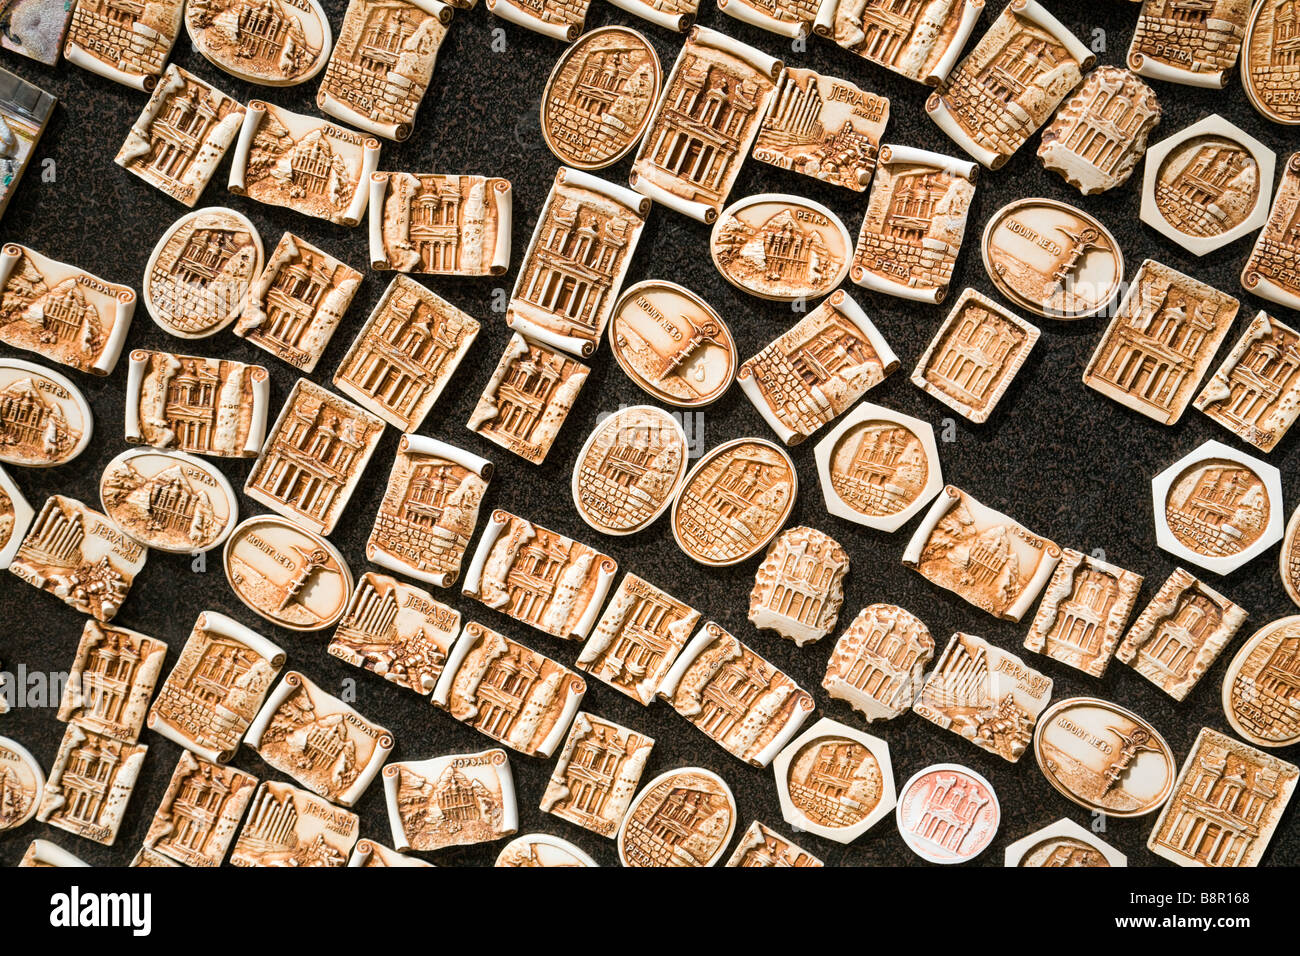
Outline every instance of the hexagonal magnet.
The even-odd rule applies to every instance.
[[[773,763],[783,818],[792,826],[843,844],[852,842],[889,814],[896,804],[896,791],[888,745],[884,740],[861,732],[832,719],[823,718],[795,739],[778,754]]]
[[[1223,576],[1237,569],[1282,539],[1284,528],[1282,493],[1279,470],[1268,463],[1211,439],[1164,470],[1152,480],[1153,506],[1158,547],[1184,560]]]
[[[1216,113],[1157,143],[1146,152],[1140,219],[1197,256],[1205,255],[1258,229],[1267,221],[1276,160],[1275,152]]]
[[[915,516],[944,486],[933,428],[926,422],[871,403],[861,403],[814,447],[818,473],[827,510],[832,514],[885,532],[893,532]]]

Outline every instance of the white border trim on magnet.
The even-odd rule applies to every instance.
[[[895,824],[901,836],[903,832],[901,812],[906,796],[913,785],[922,777],[931,773],[944,771],[955,772],[972,778],[987,790],[995,812],[995,825],[985,845],[973,856],[955,859],[940,859],[924,852],[905,836],[903,841],[907,848],[918,857],[928,862],[940,865],[950,865],[966,863],[986,853],[996,840],[1002,825],[1002,814],[1000,801],[992,784],[981,774],[967,766],[949,762],[928,765],[914,773],[902,786],[897,788],[897,798],[894,810]]]
[[[63,49],[63,58],[78,67],[136,90],[150,93],[147,83],[149,78],[158,79],[158,74],[144,74],[130,73],[118,69],[91,55],[78,44],[73,37],[69,37]],[[165,56],[169,56],[175,41],[174,35]],[[176,26],[179,33],[179,21]]]
[[[0,489],[10,500],[14,513],[14,521],[8,542],[0,548],[0,571],[7,569],[21,546],[35,513],[18,486],[4,468],[0,465]]]
[[[557,171],[552,188],[553,194],[559,186],[569,186],[594,192],[623,206],[642,218],[648,215],[647,196],[630,188],[617,185],[590,173],[567,166],[561,166]]]
[[[573,639],[586,641],[598,618],[618,571],[618,563],[611,557],[595,551],[595,556],[599,561],[599,572],[593,592],[582,615],[571,630],[569,636]]]
[[[806,695],[808,704],[806,708],[796,703],[786,721],[768,744],[745,762],[763,768],[768,767],[790,741],[799,731],[815,710],[815,702],[811,695],[786,674],[795,689],[794,697],[800,694]]]
[[[220,635],[243,643],[269,662],[278,672],[283,668],[287,655],[285,651],[268,639],[224,614],[210,610],[203,610],[196,619],[194,627],[215,632]]]
[[[684,674],[707,648],[718,639],[730,636],[728,632],[713,620],[704,620],[697,632],[683,648],[670,668],[664,675],[655,692],[655,696],[671,704],[671,699],[675,696]]]
[[[367,560],[390,571],[439,587],[447,587],[455,580],[448,572],[425,572],[403,563],[386,552],[377,548],[372,553],[368,547],[367,552]]]
[[[716,219],[720,207],[713,204],[685,199],[669,191],[640,175],[636,175],[634,186],[637,192],[653,201],[705,224],[711,224],[710,213]]]
[[[1011,10],[1017,1],[1024,4],[1014,13],[1027,19],[1032,23],[1051,35],[1064,46],[1077,63],[1081,73],[1085,73],[1096,63],[1096,56],[1059,20],[1035,0],[1016,0],[1003,11]]]
[[[406,443],[406,450],[411,453],[435,456],[448,460],[473,472],[485,481],[490,480],[494,465],[489,460],[435,438],[408,432],[401,435]]]
[[[615,537],[623,537],[643,531],[656,522],[668,511],[689,469],[689,442],[678,417],[656,406],[641,404],[623,407],[598,421],[584,441],[575,459],[569,484],[571,494],[578,516],[595,531]],[[680,443],[682,458],[679,478],[666,494],[662,503],[652,516],[636,527],[620,529],[597,525],[582,507],[580,490],[582,486],[580,473],[581,467],[596,439],[613,420],[630,412],[648,412],[657,416],[663,416],[675,431]],[[601,603],[604,598],[603,592],[600,596]]]
[[[128,370],[128,377],[125,406],[124,436],[127,443],[144,443],[144,438],[140,426],[140,410],[139,403],[140,393],[146,368],[149,362],[149,356],[156,354],[150,350],[134,349],[130,354]]]
[[[783,61],[747,44],[742,43],[719,31],[696,24],[688,37],[687,43],[711,47],[732,56],[775,83],[784,68]],[[675,64],[673,73],[677,73],[677,64]],[[666,100],[667,86],[665,86],[664,95]]]
[[[948,286],[916,287],[888,280],[871,271],[863,270],[861,276],[852,275],[855,270],[850,268],[850,279],[855,285],[868,290],[909,300],[937,305]]]
[[[362,145],[362,163],[360,172],[350,205],[342,214],[331,217],[329,221],[349,227],[356,227],[360,224],[368,206],[370,195],[369,185],[372,176],[378,168],[381,145],[377,138],[367,137]]]
[[[1159,472],[1151,481],[1153,513],[1157,546],[1162,550],[1182,560],[1219,575],[1226,575],[1244,566],[1283,539],[1286,523],[1280,471],[1271,463],[1210,438]],[[1166,508],[1174,483],[1182,473],[1202,462],[1214,458],[1226,459],[1253,472],[1263,483],[1270,507],[1268,521],[1257,540],[1234,554],[1223,556],[1208,556],[1193,550],[1178,539],[1168,524]]]
[[[1255,295],[1293,310],[1300,311],[1300,296],[1280,286],[1267,277],[1259,276],[1253,287],[1246,287],[1245,277],[1249,269],[1249,259],[1247,265],[1243,269],[1241,281],[1242,285]]]
[[[723,13],[739,21],[763,30],[792,39],[806,38],[810,33],[813,25],[812,21],[797,20],[793,21],[779,19],[760,12],[741,0],[717,0],[717,7]]]
[[[395,142],[401,142],[397,136],[398,126],[406,124],[384,123],[373,120],[340,100],[328,91],[321,89],[317,106],[325,114],[368,134]]]
[[[1125,67],[1146,78],[1204,89],[1219,90],[1226,86],[1229,78],[1229,70],[1223,69],[1213,72],[1199,72],[1178,68],[1153,59],[1142,51],[1133,49],[1137,38],[1135,32],[1125,59]],[[1133,57],[1140,57],[1141,65],[1135,68],[1131,65]]]
[[[882,376],[887,377],[901,367],[901,361],[888,344],[883,335],[870,319],[866,312],[848,292],[844,291],[841,299],[837,303],[834,293],[827,301],[831,309],[837,311],[855,326],[867,340],[882,362]]]
[[[955,144],[959,146],[986,168],[995,169],[994,163],[998,160],[1006,161],[1007,157],[1002,153],[991,150],[981,145],[968,135],[952,114],[939,93],[933,93],[926,104],[926,110],[933,121]]]
[[[489,629],[474,621],[463,619],[459,632],[453,640],[449,653],[430,697],[430,702],[441,709],[448,710],[451,692],[458,672],[473,649],[479,645]]]
[[[709,239],[710,258],[718,272],[730,285],[750,295],[770,301],[793,302],[803,299],[830,295],[849,277],[854,256],[855,240],[839,216],[825,205],[797,195],[776,193],[758,193],[737,200],[727,205],[719,214],[712,226]],[[762,292],[743,284],[723,268],[717,257],[717,239],[720,230],[728,218],[737,218],[739,214],[753,206],[773,204],[818,214],[827,220],[828,227],[839,232],[846,252],[838,274],[821,291],[814,289],[802,294],[778,294],[771,292]]]
[[[557,665],[565,672],[570,689],[566,693],[565,704],[550,731],[534,750],[521,752],[531,756],[551,757],[556,749],[567,738],[571,725],[579,710],[587,688],[585,679],[551,657],[551,662]],[[580,690],[572,690],[574,680],[581,686]]]
[[[506,316],[507,326],[533,340],[583,359],[589,358],[594,349],[593,342],[600,341],[570,336],[562,335],[540,325],[528,318],[520,316],[517,312],[508,309]]]
[[[47,779],[41,764],[28,749],[10,737],[0,735],[0,746],[13,752],[28,765],[36,780],[36,793],[25,816],[1,829],[0,834],[22,826],[36,817],[44,800]]]
[[[0,459],[0,464],[8,464],[15,467],[47,468],[66,464],[77,458],[89,445],[94,429],[94,421],[92,409],[81,390],[69,379],[61,373],[25,360],[0,356],[0,370],[7,368],[16,368],[35,375],[49,379],[67,391],[71,402],[78,407],[84,420],[84,430],[80,440],[68,455],[57,461],[36,463],[17,463],[4,459]]]
[[[657,784],[666,778],[688,773],[703,776],[716,783],[727,799],[730,811],[730,825],[717,850],[703,867],[713,867],[724,858],[736,831],[739,813],[738,805],[733,791],[724,779],[714,771],[702,767],[689,765],[676,767],[662,772],[641,787],[632,799],[617,831],[616,844],[620,864],[626,868],[624,848],[627,825],[644,799]]]
[[[246,370],[252,381],[253,406],[250,419],[249,431],[244,444],[245,457],[254,457],[258,456],[265,441],[269,408],[270,378],[269,373],[264,367],[253,364],[245,364]],[[260,370],[262,375],[256,374]]]
[[[777,415],[763,394],[756,380],[755,376],[751,373],[742,376],[737,374],[737,382],[742,391],[767,424],[777,435],[785,445],[790,446],[792,437],[806,438],[787,426]],[[745,362],[740,366],[743,370]]]

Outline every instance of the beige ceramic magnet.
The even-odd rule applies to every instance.
[[[711,620],[705,624],[680,654],[658,688],[657,695],[733,756],[755,766],[766,767],[800,728],[814,709],[813,698],[788,676]]]
[[[240,821],[257,787],[257,778],[232,767],[218,765],[199,758],[187,750],[182,753],[145,838],[145,852],[154,853],[182,865],[196,867],[215,867],[220,866],[233,840]]]
[[[1116,653],[1118,660],[1129,665],[1176,700],[1184,700],[1248,617],[1247,611],[1179,567],[1165,582],[1133,624]]]
[[[1040,337],[1039,329],[971,288],[966,288],[944,320],[911,374],[912,383],[978,425],[987,421]]]
[[[860,611],[836,643],[821,684],[831,697],[846,701],[870,722],[897,717],[909,710],[924,683],[924,672],[934,655],[934,640],[925,624],[903,608],[887,604],[873,604]]]
[[[360,578],[327,650],[333,656],[374,673],[424,696],[432,692],[461,627],[461,617],[458,611],[439,602],[423,590],[391,577],[367,571]]]
[[[753,159],[859,192],[865,191],[875,169],[880,144],[889,116],[889,98],[862,90],[850,82],[803,69],[788,68],[783,72],[775,98],[762,124],[752,150]],[[738,5],[738,0],[726,0],[729,9]]]
[[[766,826],[756,819],[743,834],[725,865],[726,867],[781,868],[789,867],[806,868],[817,868],[825,866],[821,860],[792,841]]]
[[[105,513],[123,532],[146,546],[173,553],[190,554],[211,550],[224,542],[238,521],[238,506],[234,491],[220,471],[197,458],[178,452],[144,449],[127,451],[112,459],[101,476],[98,493]]]
[[[149,747],[101,736],[73,722],[67,728],[43,790],[35,818],[41,822],[110,847],[115,841]]]
[[[379,166],[380,141],[308,115],[295,113],[261,100],[251,100],[248,105],[232,158],[228,188],[232,193],[271,205],[287,207],[304,214],[345,226],[356,226],[362,221],[370,195],[371,176]]]
[[[861,307],[844,290],[836,290],[809,314],[741,365],[738,376],[741,388],[766,421],[788,446],[798,444],[850,407],[859,398],[898,368],[898,359]]]
[[[605,837],[614,839],[633,797],[654,744],[653,738],[590,713],[580,711],[575,718],[567,739],[549,779],[540,806],[542,810]]]
[[[736,345],[725,322],[705,301],[680,285],[662,280],[649,280],[626,288],[615,306],[607,330],[613,356],[628,377],[655,399],[678,407],[698,407],[712,403],[725,393],[735,376],[738,359]]]
[[[343,557],[329,542],[292,521],[271,515],[259,515],[246,520],[234,529],[223,550],[223,565],[229,583],[236,596],[259,615],[280,626],[299,631],[321,630],[339,620],[349,603],[353,584],[351,572]]]
[[[1248,639],[1237,652],[1225,673],[1222,684],[1222,703],[1227,719],[1238,734],[1256,745],[1271,748],[1288,747],[1300,742],[1300,616],[1290,616],[1271,622]]]
[[[1261,310],[1251,321],[1227,357],[1194,400],[1194,406],[1245,440],[1266,452],[1272,451],[1285,435],[1300,413],[1300,333]]]
[[[402,431],[415,431],[423,422],[478,335],[480,323],[409,277],[396,275],[376,305],[335,372],[332,382],[339,390]]]
[[[1012,762],[1018,761],[1030,743],[1035,723],[1050,699],[1053,683],[1052,679],[1025,665],[1021,659],[976,636],[958,632],[953,635],[926,681],[913,705],[914,712],[935,724],[958,734],[977,746]]]
[[[285,651],[265,638],[219,612],[202,611],[149,712],[147,727],[213,763],[228,763],[285,661]]]
[[[792,460],[783,450],[766,440],[743,438],[720,444],[701,457],[687,476],[672,506],[672,530],[679,547],[695,561],[712,566],[729,566],[757,554],[790,518],[799,484]]]
[[[1230,328],[1239,308],[1238,300],[1149,258],[1142,263],[1084,371],[1084,384],[1162,424],[1175,424],[1191,401],[1200,380]]]
[[[595,530],[612,535],[625,535],[644,530],[668,509],[685,476],[688,462],[688,446],[685,433],[676,417],[654,406],[640,405],[622,408],[598,423],[577,455],[570,485],[573,501],[580,517]]]
[[[68,378],[57,372],[22,360],[0,358],[0,462],[27,467],[51,467],[67,463],[77,457],[89,443],[93,427],[91,407],[81,392]]]
[[[504,274],[510,265],[512,230],[512,192],[509,180],[482,176],[421,174],[402,172],[376,172],[371,175],[368,221],[370,266],[381,271],[391,270],[415,274],[480,276]]]
[[[549,148],[565,165],[578,169],[592,170],[607,167],[626,156],[639,142],[648,125],[663,83],[659,58],[647,38],[635,30],[615,25],[593,30],[580,37],[556,62],[542,96],[540,120],[543,136]]]
[[[926,111],[943,132],[987,168],[998,169],[1028,140],[1097,60],[1093,53],[1044,7],[1033,0],[1011,0],[969,54],[961,60],[926,102]]]
[[[645,705],[651,703],[660,684],[689,640],[701,616],[699,612],[634,574],[626,573],[576,661],[576,667]]]
[[[583,850],[566,840],[545,833],[533,833],[516,837],[504,846],[495,861],[494,867],[543,867],[576,868],[599,867],[597,863]]]
[[[878,166],[854,252],[850,274],[853,282],[870,290],[917,301],[937,303],[945,298],[965,232],[970,207],[975,194],[976,164],[908,146],[886,145],[880,148]]]
[[[1001,819],[1000,805],[992,786],[983,776],[968,768],[954,764],[936,764],[919,771],[900,788],[895,817],[900,835],[909,849],[928,862],[947,865],[964,863],[979,856],[994,841]]]
[[[323,112],[353,127],[386,138],[401,141],[409,138],[418,108],[431,80],[440,46],[445,38],[454,8],[437,0],[350,0],[316,97],[316,105]]]
[[[256,457],[265,437],[270,390],[268,371],[263,367],[239,362],[136,349],[131,352],[126,395],[125,437],[128,442],[216,457]]]
[[[385,429],[383,421],[349,401],[335,395],[301,376],[295,383],[243,487],[246,495],[309,529],[326,535],[332,532],[357,485]]]
[[[610,183],[582,171],[561,167],[557,172],[527,248],[505,315],[509,327],[546,345],[584,357],[592,355],[602,338],[651,206],[650,201],[628,189]]]
[[[434,865],[418,858],[400,853],[372,840],[362,839],[357,842],[347,866],[351,868],[381,868],[388,867],[411,868],[428,868]]]
[[[254,225],[241,213],[222,207],[209,207],[183,216],[164,233],[153,250],[145,270],[143,288],[145,304],[156,324],[167,332],[183,339],[207,338],[231,324],[241,313],[250,284],[262,270],[264,255],[261,239]]]
[[[37,354],[44,358],[96,376],[111,373],[124,345],[136,303],[136,293],[132,288],[103,280],[76,267],[49,258],[22,245],[10,242],[0,252],[0,343]]]
[[[1260,864],[1295,788],[1300,768],[1208,728],[1202,728],[1180,771],[1174,791],[1154,827],[1146,846],[1154,853],[1183,867],[1252,867]]]
[[[28,750],[10,738],[0,736],[0,777],[4,782],[4,800],[0,804],[0,833],[19,827],[35,816],[41,803],[45,785],[45,777],[40,765]]]
[[[267,764],[287,775],[312,792],[343,806],[353,806],[373,781],[394,746],[392,733],[368,720],[343,701],[322,689],[299,672],[289,671],[270,694],[245,734],[244,744],[257,752]]]
[[[332,868],[345,867],[359,835],[359,818],[351,812],[332,805],[315,795],[291,785],[273,781],[264,781],[257,790],[231,855],[230,863],[235,866]]]
[[[517,332],[511,335],[502,356],[485,387],[467,424],[468,428],[488,440],[535,464],[543,462],[590,372],[589,368],[558,350],[528,339]]]
[[[819,0],[717,0],[718,10],[751,26],[788,37],[801,39],[808,37],[818,13]]]
[[[957,61],[984,8],[984,0],[959,0],[937,4],[910,3],[888,7],[872,6],[862,0],[822,0],[813,29],[818,35],[832,40],[844,49],[908,78],[934,87],[945,78]]]
[[[834,629],[843,600],[843,580],[849,570],[849,555],[840,544],[825,533],[809,527],[799,527],[785,530],[770,546],[756,573],[755,584],[750,593],[748,618],[758,629],[771,629],[801,646],[825,637]]]
[[[131,868],[177,868],[183,866],[169,858],[146,847],[141,847],[128,865]]]
[[[718,218],[775,93],[784,64],[778,59],[716,31],[698,26],[692,28],[675,62],[635,160],[629,179],[633,188],[654,201],[710,225]],[[718,96],[704,94],[706,89],[718,89]],[[718,110],[726,103],[725,117]]]
[[[1283,544],[1279,556],[1279,573],[1284,589],[1293,602],[1300,607],[1300,507],[1292,513],[1286,527]]]
[[[1005,849],[1005,866],[1010,867],[1127,867],[1127,857],[1070,819],[1063,818],[1012,843]]]
[[[1061,106],[1052,122],[1043,132],[1037,154],[1044,167],[1059,174],[1072,186],[1086,196],[1118,188],[1128,180],[1145,152],[1149,134],[1160,121],[1162,111],[1155,92],[1129,70],[1103,65],[1090,72],[1079,87]]]
[[[828,718],[822,718],[787,745],[776,758],[773,765],[783,818],[793,827],[842,844],[850,843],[868,831],[896,807],[896,793],[889,749],[885,741]]]
[[[30,584],[59,598],[71,607],[104,622],[112,620],[126,598],[135,579],[142,572],[147,556],[147,548],[125,535],[104,515],[71,498],[55,495],[49,498],[35,518],[9,566],[10,571]]]
[[[690,767],[667,771],[649,782],[636,797],[618,833],[618,851],[620,860],[625,867],[704,867],[716,865],[734,834],[738,813],[735,798],[725,781],[713,772],[702,768]]]
[[[382,773],[389,823],[394,845],[399,852],[428,851],[493,841],[515,833],[518,827],[516,795],[507,754],[499,748],[472,754],[456,754],[419,761],[394,762],[387,765]]]
[[[903,556],[903,562],[939,586],[947,588],[981,609],[1004,619],[1018,621],[1027,612],[1051,576],[1062,552],[1054,542],[1036,535],[1007,516],[988,507],[953,486],[946,486],[916,529]]]
[[[996,211],[986,225],[981,245],[985,271],[999,292],[1016,304],[1046,318],[1079,319],[1099,313],[1115,299],[1124,279],[1124,260],[1118,242],[1100,222],[1088,214],[1067,204],[1041,199],[1019,199]]]
[[[1163,81],[1215,89],[1224,87],[1239,55],[1253,0],[1221,0],[1189,7],[1178,0],[1144,0],[1128,51],[1127,62],[1129,67],[1146,77]]]
[[[305,82],[319,73],[329,57],[332,37],[328,16],[316,0],[190,0],[185,7],[185,25],[192,44],[205,58],[226,72],[250,83],[271,86],[289,86]]]
[[[493,463],[449,444],[420,435],[404,434],[400,441],[383,498],[366,547],[367,558],[374,563],[404,575],[442,587],[450,587],[459,576],[464,556],[477,524],[480,505],[493,473]]]
[[[826,295],[847,277],[853,242],[842,222],[832,211],[815,202],[791,195],[761,194],[742,199],[725,208],[714,224],[709,247],[715,265],[728,282],[740,289],[766,299],[789,302]]]
[[[1300,231],[1300,152],[1294,152],[1288,158],[1267,220],[1255,243],[1241,276],[1242,287],[1261,297],[1296,310],[1300,310]]]
[[[1143,577],[1100,559],[1068,548],[1064,548],[1024,642],[1025,648],[1045,655],[1095,677],[1103,676],[1136,603]]]
[[[616,561],[586,545],[501,510],[495,510],[484,529],[462,587],[461,593],[555,637],[584,641],[594,625],[618,568]]]
[[[1219,574],[1229,574],[1280,541],[1284,530],[1280,472],[1270,464],[1216,441],[1207,441],[1154,477],[1152,487],[1157,545],[1177,557]]]
[[[1141,220],[1195,255],[1202,256],[1257,230],[1267,219],[1275,166],[1275,154],[1267,146],[1215,113],[1150,147],[1145,157]]]
[[[194,207],[242,125],[245,109],[239,102],[199,78],[173,64],[167,69],[114,159],[115,163],[189,207]]]
[[[138,6],[120,6],[107,0],[89,0],[74,7],[63,50],[64,58],[80,67],[139,90],[153,90],[180,31],[183,0],[162,0]]]
[[[65,686],[57,714],[59,721],[76,723],[106,738],[133,743],[138,740],[167,651],[167,646],[164,642],[125,628],[86,621]]]
[[[4,469],[0,467],[0,571],[7,569],[12,559],[18,550],[35,513],[16,484]]]
[[[1125,819],[1148,814],[1162,806],[1172,790],[1177,765],[1170,746],[1153,726],[1138,715],[1105,700],[1087,697],[1076,697],[1060,700],[1041,715],[1034,733],[1034,756],[1047,781],[1066,798],[1099,814]]]
[[[432,696],[432,703],[487,736],[528,756],[550,756],[559,747],[579,709],[587,682],[558,662],[475,622],[467,622],[452,649]]]
[[[250,286],[242,313],[232,332],[304,372],[313,371],[331,337],[358,290],[362,277],[360,273],[292,233],[285,232],[270,256],[265,267]]]
[[[1297,39],[1300,35],[1297,10],[1289,0],[1263,0],[1254,3],[1247,26],[1240,59],[1240,71],[1243,90],[1256,110],[1272,122],[1290,125],[1300,124],[1300,97],[1296,93],[1296,81],[1300,74],[1297,70]]]
[[[833,515],[883,531],[893,532],[914,517],[944,486],[933,430],[927,422],[863,401],[815,446],[818,475],[827,510]]]

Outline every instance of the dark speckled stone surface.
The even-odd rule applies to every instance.
[[[600,413],[646,400],[601,346],[588,382],[545,465],[534,467],[468,432],[464,424],[509,335],[493,300],[503,303],[558,163],[544,145],[537,118],[540,96],[562,44],[494,19],[481,5],[456,14],[410,141],[382,146],[381,169],[498,175],[513,182],[516,229],[512,272],[501,280],[426,279],[430,288],[483,321],[483,333],[420,431],[465,446],[498,466],[483,508],[501,507],[595,545],[717,620],[813,691],[819,712],[864,728],[861,718],[819,687],[833,638],[801,649],[770,632],[756,633],[745,618],[757,558],[726,570],[698,567],[676,549],[666,519],[634,537],[610,539],[590,530],[576,515],[567,487],[574,458]],[[1143,604],[1177,564],[1155,547],[1149,479],[1209,437],[1247,447],[1194,409],[1175,428],[1162,427],[1083,386],[1079,377],[1105,322],[1034,320],[1044,334],[990,422],[974,427],[909,384],[908,375],[946,311],[851,288],[904,363],[867,399],[927,420],[950,439],[940,444],[945,479],[1065,546],[1093,551],[1146,576]],[[0,235],[137,289],[154,242],[187,209],[111,162],[146,96],[64,63],[52,70],[5,52],[2,65],[58,95],[61,104],[0,227]],[[802,488],[792,520],[834,534],[852,555],[841,625],[869,602],[897,602],[923,618],[941,645],[955,629],[973,632],[1020,654],[1056,681],[1054,698],[1092,694],[1119,702],[1152,720],[1182,760],[1202,725],[1229,731],[1219,703],[1219,683],[1241,635],[1183,703],[1176,703],[1123,664],[1098,681],[1019,648],[1029,625],[996,621],[902,566],[899,559],[916,520],[894,535],[877,533],[827,515],[817,486],[812,440],[794,451]],[[483,749],[493,744],[417,697],[326,655],[329,632],[303,634],[273,629],[235,598],[213,553],[198,570],[189,559],[155,552],[116,620],[169,642],[168,670],[198,613],[207,607],[225,612],[281,643],[292,666],[335,693],[354,680],[357,710],[396,732],[396,760]],[[1031,194],[1075,203],[1100,218],[1121,241],[1131,275],[1143,258],[1154,257],[1243,299],[1231,341],[1263,302],[1245,294],[1237,281],[1251,238],[1199,260],[1138,222],[1140,174],[1117,191],[1085,199],[1038,164],[1036,135],[1001,171],[982,173],[950,300],[967,284],[996,297],[980,263],[978,240],[986,219],[1006,202]],[[910,714],[869,729],[889,741],[898,784],[931,762],[963,762],[993,781],[1004,813],[998,838],[978,862],[1000,866],[1005,845],[1064,816],[1088,824],[1088,813],[1055,793],[1029,756],[1012,765]],[[708,228],[660,207],[652,212],[626,281],[663,277],[684,283],[714,305],[729,323],[743,357],[752,354],[797,319],[787,306],[750,297],[724,282],[708,258]],[[741,830],[756,818],[784,832],[772,772],[741,764],[661,703],[645,709],[594,680],[583,706],[657,738],[644,778],[694,763],[720,772],[738,795]],[[730,19],[705,0],[699,21],[798,65],[841,76],[892,98],[886,141],[960,153],[922,113],[927,90],[815,38],[803,49]],[[7,668],[60,672],[70,665],[84,617],[4,573],[0,577],[0,659]],[[56,491],[95,503],[100,470],[122,450],[126,360],[106,379],[67,371],[94,405],[96,438],[79,460],[54,470],[9,469],[34,506]],[[32,837],[48,837],[93,864],[126,864],[138,849],[179,754],[177,746],[146,730],[150,751],[115,846],[105,847],[36,823],[0,835],[0,864],[14,865]],[[1282,154],[1300,146],[1295,129],[1270,124],[1251,109],[1235,75],[1223,92],[1155,83],[1165,112],[1157,140],[1217,111]],[[364,270],[367,234],[235,197],[226,190],[227,157],[199,205],[229,205],[253,219],[269,251],[287,228]],[[126,345],[261,362],[271,370],[273,416],[298,373],[228,331],[194,343],[164,335],[140,305]],[[537,809],[553,761],[512,755],[523,832],[545,831],[571,839],[605,865],[617,862],[614,844]],[[1139,7],[1111,0],[1084,4],[1047,3],[1106,63],[1122,64]],[[867,198],[750,160],[742,170],[732,198],[763,192],[794,192],[832,207],[856,236]],[[1296,610],[1280,586],[1276,548],[1229,577],[1206,579],[1251,612],[1247,632]],[[364,547],[399,435],[390,427],[332,539],[360,574]],[[888,818],[849,847],[802,834],[799,841],[831,865],[917,864]],[[256,96],[312,113],[317,82],[286,89],[249,86],[202,60],[182,34],[172,59],[245,102]],[[737,387],[693,422],[705,445],[769,431]],[[51,707],[0,716],[0,732],[25,744],[48,768],[64,731]],[[463,612],[571,665],[580,647],[534,632],[451,591],[441,594]],[[384,275],[370,272],[313,378],[325,384],[387,282]],[[594,0],[587,26],[628,23],[650,37],[668,72],[682,38]],[[1154,818],[1109,822],[1104,837],[1140,866],[1161,863],[1144,846]],[[1268,458],[1282,469],[1288,509],[1300,491],[1296,429]],[[379,784],[358,805],[364,836],[391,843]],[[1264,862],[1296,865],[1300,852],[1293,806]],[[439,864],[491,864],[500,843],[431,855]],[[234,763],[261,778],[283,779],[245,747]],[[252,462],[212,459],[238,488]],[[342,0],[324,0],[335,31],[342,21]],[[600,174],[625,184],[630,159]],[[976,32],[986,29],[1000,3],[990,3]],[[241,495],[244,515],[264,511]],[[0,354],[31,358],[1,345]]]

